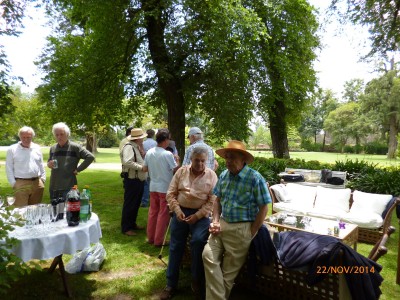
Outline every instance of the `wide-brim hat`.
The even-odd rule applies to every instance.
[[[131,135],[126,138],[131,141],[134,140],[144,138],[148,135],[146,134],[145,134],[141,128],[133,128],[131,131]]]
[[[254,161],[254,156],[246,150],[246,147],[244,143],[240,141],[234,140],[230,140],[232,141],[229,141],[226,147],[216,150],[216,153],[223,158],[225,158],[226,153],[229,151],[233,151],[242,153],[245,157],[245,161],[248,165]]]

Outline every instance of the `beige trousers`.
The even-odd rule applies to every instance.
[[[205,272],[206,284],[206,300],[224,300],[228,299],[234,283],[235,279],[246,260],[251,241],[251,222],[232,223],[228,223],[221,219],[220,221],[221,231],[218,235],[210,235],[207,243],[203,251],[203,260]]]
[[[40,203],[42,200],[44,189],[44,185],[41,179],[39,178],[33,180],[28,180],[16,179],[16,182],[13,188],[15,196],[15,201],[14,206],[19,207]]]

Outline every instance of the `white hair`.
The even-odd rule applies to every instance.
[[[64,130],[68,138],[70,135],[70,129],[64,122],[60,122],[55,124],[54,123],[52,130],[53,135],[55,135],[55,130],[60,129]]]
[[[35,137],[35,133],[33,129],[33,128],[27,126],[23,126],[23,127],[19,129],[18,136],[21,137],[21,134],[24,133],[29,133],[29,131],[32,135],[32,137]]]
[[[206,147],[202,146],[196,146],[198,147],[194,147],[191,153],[190,158],[191,159],[194,157],[192,156],[204,154],[208,157],[208,149]]]

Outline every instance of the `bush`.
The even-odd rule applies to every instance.
[[[345,145],[344,150],[345,153],[355,153],[355,148],[353,146],[349,145]]]
[[[11,282],[16,281],[21,277],[31,272],[31,265],[35,266],[38,270],[40,267],[37,263],[33,263],[28,264],[24,263],[20,258],[13,254],[12,254],[7,251],[15,246],[20,242],[17,239],[9,237],[9,232],[14,230],[14,226],[20,226],[22,225],[18,219],[15,215],[11,215],[12,207],[8,207],[0,210],[0,240],[2,241],[0,244],[0,295],[6,295],[8,290],[10,287]]]
[[[98,143],[98,147],[103,148],[110,148],[114,146],[118,146],[118,140],[116,135],[114,132],[110,132],[100,138],[99,139]]]
[[[356,176],[349,182],[348,187],[365,192],[383,194],[389,194],[395,196],[400,196],[400,185],[397,184],[400,182],[400,169],[390,171],[382,169],[377,169],[373,172],[365,173],[361,173]]]
[[[386,155],[388,151],[388,147],[387,144],[376,141],[374,142],[367,143],[364,147],[364,150],[366,154],[373,154]]]
[[[7,139],[5,140],[0,140],[0,146],[9,146],[18,142],[18,140],[15,140]]]
[[[322,143],[315,143],[311,142],[308,140],[302,140],[300,146],[303,149],[307,151],[316,152],[321,152],[322,150]]]

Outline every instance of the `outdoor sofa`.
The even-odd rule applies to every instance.
[[[270,191],[272,199],[272,213],[284,211],[296,215],[302,215],[342,221],[359,225],[359,234],[358,241],[373,244],[379,240],[390,225],[393,211],[396,206],[395,198],[391,195],[367,193],[356,190],[352,191],[348,188],[334,189],[329,187],[317,185],[313,186],[294,183],[283,183],[270,186]]]

